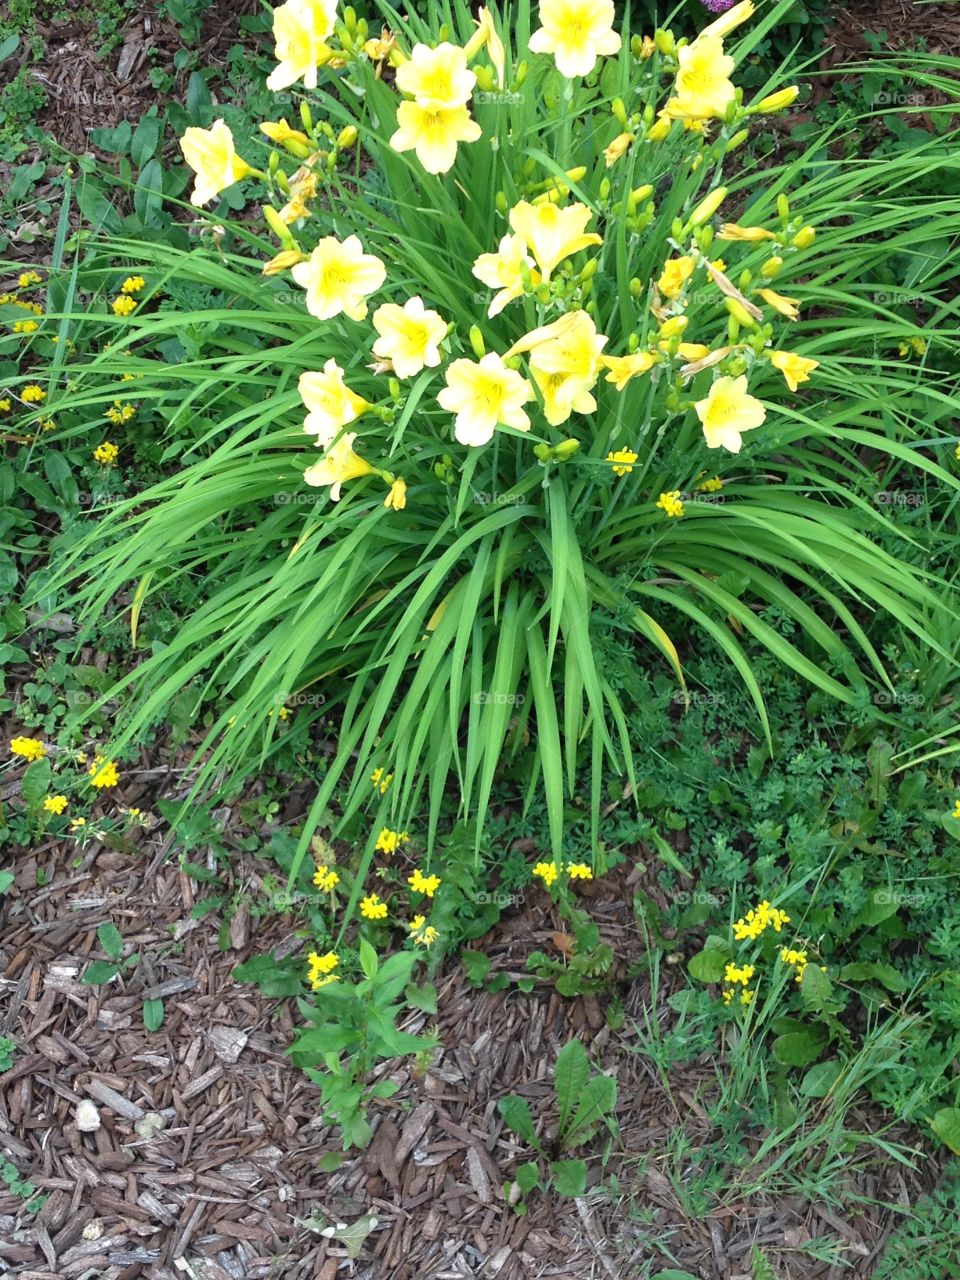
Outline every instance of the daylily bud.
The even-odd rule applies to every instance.
[[[347,149],[353,146],[357,142],[358,132],[356,126],[352,125],[348,125],[343,128],[337,136],[336,141],[336,145],[338,149]]]
[[[579,274],[578,278],[581,282],[585,282],[591,279],[595,274],[599,265],[599,258],[593,258],[587,262]]]
[[[566,171],[566,177],[572,182],[576,183],[581,181],[586,176],[587,170],[587,166],[577,166]]]
[[[533,451],[538,460],[543,464],[545,464],[552,459],[553,453],[551,447],[547,444],[542,443],[535,446]]]
[[[300,106],[300,117],[305,130],[310,134],[313,129],[313,123],[310,108],[306,100],[302,100]]]
[[[785,222],[789,217],[789,198],[784,194],[778,195],[776,205],[778,214]]]
[[[280,158],[279,153],[274,150],[270,154],[268,162],[268,174],[275,175],[279,166]]]
[[[495,90],[496,82],[493,71],[489,66],[483,65],[479,65],[474,68],[477,86],[482,92],[491,92]]]
[[[516,66],[514,77],[514,84],[515,88],[521,87],[525,80],[529,70],[529,63],[525,58]]]
[[[298,250],[297,244],[291,232],[281,219],[278,212],[272,206],[264,205],[261,210],[267,224],[284,248],[290,251]]]
[[[748,269],[744,269],[741,273],[738,282],[738,286],[741,292],[745,292],[749,286],[753,278],[752,272]]]
[[[627,127],[627,116],[625,104],[621,98],[617,97],[612,101],[612,113],[620,126],[624,131]]]
[[[795,101],[799,94],[799,86],[793,85],[772,94],[747,108],[749,114],[760,113],[772,113],[787,108]]]
[[[763,264],[760,273],[764,278],[771,279],[777,275],[782,267],[784,261],[782,257],[774,255]]]
[[[695,227],[707,221],[717,210],[727,195],[727,188],[721,187],[708,194],[705,198],[694,210],[690,216],[688,223],[688,227]]]
[[[659,335],[662,339],[667,340],[682,335],[689,323],[689,317],[685,316],[676,316],[670,318],[661,325],[659,331]]]
[[[674,54],[676,47],[675,39],[671,31],[658,28],[655,32],[653,39],[654,44],[657,50],[666,56],[671,56]]]
[[[726,146],[726,153],[729,153],[738,148],[749,136],[749,131],[746,129],[742,129],[729,140]]]
[[[599,197],[601,202],[604,202],[609,199],[611,188],[611,183],[609,178],[603,178],[600,183],[599,188]]]
[[[726,368],[730,376],[737,377],[746,372],[747,366],[746,360],[741,356],[736,356],[728,361]]]
[[[569,438],[552,447],[554,456],[558,462],[564,461],[570,458],[579,450],[580,446],[579,440],[573,438]]]
[[[388,388],[392,399],[396,402],[400,400],[401,396],[401,389],[399,381],[395,377],[391,377],[388,381]]]
[[[632,190],[628,197],[627,206],[628,210],[631,214],[635,212],[640,202],[644,200],[652,194],[653,188],[649,183]]]
[[[352,6],[347,6],[343,12],[343,23],[347,30],[352,33],[356,31],[357,27],[357,18],[355,10]]]
[[[497,210],[501,215],[505,216],[509,209],[509,203],[505,194],[503,191],[498,191],[495,198],[495,206]]]
[[[486,353],[484,341],[482,334],[478,326],[474,325],[470,327],[469,336],[471,345],[478,359],[482,359]]]
[[[297,249],[281,251],[263,267],[261,274],[268,276],[278,274],[304,260],[304,254]]]
[[[792,241],[793,246],[799,249],[803,249],[809,247],[814,241],[816,233],[815,229],[811,226],[805,226],[797,234]]]
[[[632,332],[628,335],[627,344],[627,348],[628,354],[633,354],[638,350],[640,341],[639,336],[636,332]]]
[[[656,142],[664,141],[670,132],[672,121],[662,116],[653,124],[649,128],[646,135],[648,140]]]
[[[729,314],[735,319],[740,326],[751,328],[755,327],[756,322],[750,314],[736,298],[725,297],[724,302]]]
[[[754,5],[751,0],[741,0],[701,31],[700,37],[711,36],[723,38],[751,17],[754,12]]]
[[[634,299],[639,298],[643,291],[644,287],[643,283],[639,278],[635,277],[629,281],[629,290],[630,294]]]

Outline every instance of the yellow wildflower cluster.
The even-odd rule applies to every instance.
[[[562,864],[555,860],[550,862],[539,862],[533,867],[532,875],[543,880],[544,885],[549,888],[557,881],[564,869]],[[569,862],[566,867],[566,873],[571,880],[593,880],[593,870],[586,863],[575,863]]]
[[[92,787],[99,789],[111,788],[119,784],[119,774],[115,763],[106,759],[103,755],[97,754],[93,763],[88,769]]]
[[[722,990],[722,996],[724,1004],[730,1004],[737,993],[735,989],[738,984],[744,988],[739,994],[739,1002],[745,1006],[751,1003],[755,995],[755,990],[747,987],[755,972],[755,967],[751,965],[737,966],[729,963],[724,970],[724,982],[729,985]]]
[[[409,876],[407,882],[414,893],[422,894],[432,899],[442,880],[435,875],[424,876],[419,869],[414,869],[413,873]]]
[[[316,991],[330,984],[339,980],[337,975],[332,972],[339,964],[339,957],[333,951],[320,956],[317,952],[311,952],[308,957],[308,968],[307,977],[312,990]]]
[[[119,455],[119,450],[118,446],[108,441],[104,441],[91,452],[94,460],[104,467],[108,467],[114,465]]]
[[[383,768],[376,768],[371,776],[371,782],[382,794],[386,792],[393,778],[393,774],[386,774]]]
[[[387,918],[388,912],[387,904],[381,901],[379,897],[376,893],[372,893],[362,899],[360,903],[360,909],[362,917],[372,920],[378,920]]]
[[[47,395],[46,390],[35,384],[29,384],[22,389],[21,398],[25,403],[32,404],[40,404],[46,399]]]
[[[761,936],[768,928],[772,928],[776,933],[780,933],[784,925],[790,922],[790,917],[782,910],[771,907],[769,902],[764,900],[755,908],[749,909],[745,917],[740,919],[732,926],[735,940],[755,939]]]
[[[145,288],[146,280],[140,275],[126,278],[120,288],[121,295],[129,295],[141,292]]]
[[[60,794],[45,797],[43,804],[43,808],[45,812],[57,815],[62,815],[68,804],[68,800],[67,796]]]
[[[13,333],[30,333],[36,331],[39,327],[37,321],[33,320],[18,320],[13,323]]]
[[[408,924],[411,936],[415,944],[429,948],[439,935],[438,930],[432,926],[427,925],[424,915],[417,914]]]
[[[954,808],[952,813],[952,817],[956,819],[960,819],[960,797],[955,802]]]
[[[116,425],[120,425],[124,424],[134,417],[137,408],[131,403],[122,403],[119,399],[114,401],[112,406],[105,411],[105,415],[112,424]]]
[[[323,864],[318,864],[315,870],[313,878],[313,884],[323,892],[331,892],[340,881],[340,876],[335,870]]]
[[[409,842],[410,836],[406,831],[398,832],[385,827],[380,830],[376,843],[376,851],[390,856],[404,843]]]
[[[683,503],[680,499],[680,489],[661,493],[656,505],[659,509],[663,510],[666,516],[670,518],[674,518],[681,517],[684,513],[685,508]]]
[[[37,739],[22,736],[10,739],[10,750],[12,754],[18,755],[31,762],[45,758],[47,754],[45,743]]]
[[[807,952],[804,950],[799,950],[792,948],[782,947],[780,953],[780,957],[783,962],[795,968],[795,982],[800,982],[808,962]]]
[[[606,460],[612,464],[613,473],[619,476],[628,475],[632,470],[632,464],[637,461],[638,455],[630,450],[620,450],[607,454]]]
[[[133,312],[137,305],[137,301],[127,294],[121,294],[112,300],[111,304],[111,308],[114,314],[121,317],[129,316]]]

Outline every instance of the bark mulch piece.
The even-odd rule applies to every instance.
[[[652,1259],[711,1280],[749,1277],[752,1245],[760,1244],[786,1280],[833,1280],[839,1272],[796,1251],[812,1237],[840,1237],[854,1277],[869,1276],[893,1215],[812,1207],[796,1198],[775,1204],[734,1202],[703,1217],[686,1216],[666,1155],[672,1130],[684,1127],[694,1152],[711,1130],[701,1104],[714,1076],[710,1055],[672,1073],[667,1089],[637,1039],[650,995],[647,980],[621,984],[624,1029],[610,1030],[599,997],[564,999],[545,983],[530,993],[474,991],[454,964],[438,978],[440,1049],[423,1072],[410,1059],[382,1065],[400,1091],[375,1105],[373,1142],[330,1174],[319,1172],[320,1157],[340,1150],[336,1134],[319,1124],[317,1088],[283,1056],[293,1025],[289,1002],[268,1001],[230,976],[237,962],[272,948],[280,958],[304,947],[289,916],[254,917],[232,932],[230,950],[218,950],[219,916],[190,917],[195,885],[164,857],[165,840],[152,831],[135,853],[62,843],[51,885],[37,889],[37,864],[51,865],[51,848],[19,856],[17,885],[0,902],[0,1030],[18,1044],[12,1069],[0,1078],[0,1151],[49,1197],[34,1219],[6,1190],[0,1196],[0,1276],[36,1280],[250,1280],[270,1276],[325,1280],[351,1273],[372,1280],[412,1280],[631,1277]],[[592,1190],[576,1202],[534,1193],[524,1218],[508,1205],[503,1188],[530,1154],[502,1124],[496,1102],[511,1092],[525,1097],[546,1140],[554,1117],[551,1072],[557,1050],[573,1035],[586,1042],[595,1066],[618,1076],[620,1143],[604,1171],[599,1141],[576,1153],[588,1160]],[[506,919],[481,943],[495,972],[521,976],[530,951],[563,949],[562,927],[545,893],[531,891],[518,913]],[[627,964],[642,951],[629,904],[643,872],[622,869],[584,889],[604,939]],[[100,954],[95,929],[109,919],[142,960],[121,979],[95,988],[79,981],[87,960]],[[882,1201],[909,1204],[922,1190],[920,1178],[879,1161],[870,1173],[850,1173],[850,1188]],[[318,1234],[327,1222],[353,1223],[368,1213],[379,1219],[353,1265],[341,1245]],[[241,854],[227,873],[229,887],[259,890],[264,866]],[[142,1025],[143,1000],[162,997],[166,1019],[154,1034]],[[683,983],[680,964],[666,966],[660,999]],[[613,1171],[620,1178],[620,1197],[595,1186]],[[422,1030],[427,1018],[416,1013],[404,1029]]]

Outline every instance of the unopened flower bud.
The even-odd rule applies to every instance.
[[[791,242],[793,246],[799,249],[803,249],[809,247],[814,241],[816,234],[815,228],[811,226],[804,226],[796,235]]]
[[[606,202],[609,198],[611,190],[611,184],[610,179],[605,177],[601,181],[599,187],[599,198],[601,202]]]
[[[767,96],[759,102],[751,105],[747,110],[751,113],[772,113],[787,108],[795,101],[799,94],[799,86],[793,85]]]
[[[765,262],[761,268],[760,274],[765,278],[770,279],[774,278],[778,273],[782,267],[784,261],[782,257],[774,255]]]
[[[736,320],[739,325],[748,328],[754,328],[756,324],[755,320],[741,303],[736,298],[725,297],[724,302],[729,314]]]
[[[302,100],[300,106],[300,116],[304,129],[310,134],[313,129],[313,123],[310,108],[306,100]]]
[[[730,153],[739,147],[746,141],[749,136],[749,131],[746,129],[742,129],[730,138],[726,146],[726,153]]]
[[[640,297],[644,288],[643,282],[639,278],[635,277],[629,281],[629,294],[635,299]]]
[[[399,381],[394,377],[390,377],[388,381],[388,386],[391,397],[396,402],[400,400],[401,396],[401,389]]]
[[[525,58],[516,66],[514,77],[514,84],[515,88],[521,87],[527,76],[529,69],[529,63]]]
[[[495,206],[497,210],[501,215],[505,216],[509,209],[509,203],[505,194],[503,191],[498,191],[495,198]]]
[[[489,93],[495,90],[496,83],[493,71],[490,67],[482,64],[474,67],[474,73],[476,77],[477,88],[483,92]]]
[[[474,325],[470,327],[469,338],[474,352],[478,359],[482,359],[486,353],[483,336],[478,326]]]
[[[625,104],[621,98],[615,97],[612,103],[612,113],[622,129],[626,130],[627,126],[627,114]]]
[[[667,320],[660,326],[659,333],[660,338],[667,340],[677,337],[683,334],[689,323],[689,317],[685,316],[674,316]]]
[[[688,221],[688,226],[692,228],[700,225],[708,220],[715,213],[727,195],[727,188],[721,187],[709,193],[693,211]]]
[[[649,127],[646,137],[651,141],[658,142],[665,140],[670,131],[672,122],[667,117],[661,117]]]
[[[553,447],[553,452],[554,456],[559,463],[570,458],[579,450],[580,446],[579,440],[572,438],[568,438]]]
[[[675,39],[671,31],[658,28],[655,32],[653,40],[656,49],[666,56],[671,56],[674,54],[676,47]]]
[[[336,141],[336,145],[338,149],[347,149],[353,147],[357,140],[358,134],[356,126],[352,125],[348,125],[343,128],[337,136]]]

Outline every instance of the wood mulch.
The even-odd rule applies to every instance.
[[[703,1104],[711,1095],[713,1054],[671,1072],[666,1088],[638,1036],[651,999],[647,978],[622,983],[623,1029],[609,1029],[600,997],[562,998],[545,982],[529,993],[474,991],[456,962],[438,976],[440,1049],[424,1071],[409,1059],[382,1065],[400,1090],[373,1108],[374,1140],[331,1173],[319,1172],[320,1157],[339,1150],[337,1135],[318,1121],[318,1089],[283,1056],[297,1018],[292,1001],[269,1000],[232,979],[235,964],[272,948],[280,959],[307,948],[293,916],[255,911],[272,866],[240,852],[225,873],[227,894],[243,891],[254,907],[242,908],[222,934],[219,913],[191,917],[198,887],[178,866],[158,825],[131,851],[60,841],[16,853],[17,884],[0,901],[0,1032],[17,1042],[13,1068],[0,1077],[0,1151],[49,1198],[33,1218],[15,1195],[0,1191],[0,1280],[248,1280],[276,1276],[320,1280],[353,1273],[368,1280],[521,1280],[526,1277],[640,1277],[644,1264],[682,1268],[705,1280],[747,1280],[752,1246],[759,1243],[784,1280],[836,1280],[841,1271],[797,1251],[817,1236],[841,1241],[850,1277],[869,1277],[896,1214],[810,1205],[796,1197],[743,1203],[733,1193],[702,1217],[686,1213],[676,1185],[694,1175],[696,1149],[712,1136]],[[549,1137],[555,1052],[573,1035],[585,1041],[595,1065],[617,1077],[619,1138],[605,1163],[599,1140],[586,1148],[592,1190],[575,1202],[533,1193],[527,1216],[518,1216],[504,1196],[516,1166],[532,1155],[502,1125],[496,1102],[511,1092],[527,1098],[541,1133]],[[534,891],[480,943],[496,972],[521,977],[532,949],[560,954],[562,924],[544,892]],[[654,877],[637,865],[583,888],[592,914],[623,965],[639,959],[643,948],[630,906],[638,886],[659,897]],[[937,1168],[932,1160],[919,1175],[880,1160],[849,1171],[849,1195],[907,1205],[929,1186]],[[81,983],[84,966],[100,952],[95,929],[109,919],[141,960],[125,976],[100,987]],[[318,1234],[328,1222],[353,1223],[368,1213],[378,1221],[353,1265],[341,1245]],[[657,1017],[671,1017],[662,1001],[683,982],[679,956],[665,966]],[[165,1022],[152,1034],[142,1025],[143,1000],[163,998]],[[690,1144],[686,1160],[668,1159],[670,1135],[682,1127]],[[175,791],[176,775],[152,768],[148,785]],[[143,783],[123,800],[147,807]],[[422,1031],[427,1017],[414,1013],[404,1029]]]

